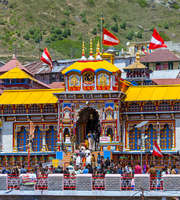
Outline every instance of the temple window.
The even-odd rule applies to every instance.
[[[99,73],[97,76],[97,89],[100,90],[109,90],[110,88],[110,76],[108,74],[104,73]]]
[[[3,111],[4,114],[13,114],[13,109],[11,105],[5,105]]]
[[[36,126],[34,132],[34,136],[32,144],[32,147],[33,151],[40,151],[42,148],[42,142],[43,134],[40,129],[39,126]]]
[[[145,141],[145,149],[152,150],[153,148],[154,141],[155,143],[157,140],[157,130],[155,126],[152,125],[154,124],[149,124],[148,128],[145,130],[145,136],[147,137]]]
[[[68,87],[69,85],[68,89],[71,91],[72,90],[80,90],[81,86],[81,79],[79,75],[80,74],[73,74],[75,73],[71,74],[68,78]]]
[[[25,114],[26,112],[26,107],[23,105],[17,105],[15,110],[16,112],[16,114]]]
[[[57,136],[57,132],[54,127],[55,126],[49,126],[49,128],[46,132],[46,140],[47,150],[50,151],[56,151],[56,146]]]
[[[21,128],[19,132],[17,134],[17,145],[18,151],[26,151],[27,150],[27,146],[28,136],[27,132],[24,126],[21,126]]]
[[[40,113],[40,106],[35,104],[34,104],[30,106],[29,109],[29,113]]]
[[[94,73],[90,71],[88,71],[84,73],[83,76],[83,89],[86,90],[93,90],[95,85],[94,80]]]
[[[158,109],[160,110],[158,111],[167,111],[171,110],[171,105],[169,103],[165,102],[161,102],[159,105]]]
[[[160,135],[160,148],[163,150],[171,150],[173,145],[173,132],[171,128],[170,128],[168,124],[165,124],[163,128],[162,130],[161,128]]]
[[[149,103],[145,103],[143,107],[143,111],[147,112],[149,111],[152,112],[150,111],[155,111],[156,110],[156,106],[151,102],[147,102]]]
[[[140,143],[141,139],[141,130],[135,127],[135,124],[134,126],[129,132],[129,149],[132,150],[139,150],[141,147],[141,141]]]
[[[180,109],[180,102],[176,102],[174,105],[174,109],[175,111],[179,111]]]
[[[140,112],[140,105],[136,103],[131,103],[128,107],[128,112]]]
[[[46,104],[43,108],[43,112],[46,113],[55,113],[56,112],[55,109],[54,105],[50,104]]]

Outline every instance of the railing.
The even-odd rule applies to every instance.
[[[76,176],[71,174],[64,174],[64,190],[75,190],[76,188]]]
[[[7,189],[10,190],[19,190],[20,188],[20,177],[18,175],[14,174],[8,174],[7,179]]]
[[[121,177],[121,190],[134,190],[134,177],[125,175]]]
[[[36,190],[47,190],[48,188],[48,176],[46,175],[41,176],[37,177],[35,187]]]
[[[105,188],[105,181],[104,183],[105,178],[104,174],[96,174],[98,175],[93,175],[92,178],[92,190],[104,190]]]
[[[7,177],[7,189],[10,190],[19,190],[21,186],[26,186],[31,185],[34,190],[47,190],[48,188],[48,177],[47,175],[39,176],[33,180],[28,177],[28,175],[24,174],[24,183],[23,180],[22,175],[19,176],[15,174],[8,174]],[[97,175],[92,175],[92,190],[105,190],[105,175],[103,174],[95,174]],[[120,190],[124,190],[126,191],[130,190],[134,190],[135,186],[134,181],[134,177],[132,176],[123,175],[120,179],[120,183],[121,187]],[[64,174],[64,180],[61,182],[64,184],[63,187],[64,190],[76,190],[76,175],[70,174]],[[150,190],[163,190],[163,181],[162,177],[152,177],[151,175],[150,180]]]
[[[150,190],[163,190],[163,181],[161,177],[150,177]]]

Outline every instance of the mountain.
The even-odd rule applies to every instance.
[[[92,38],[97,41],[100,37],[101,23],[102,14],[104,21],[104,26],[118,37],[122,43],[116,48],[126,48],[126,41],[144,41],[150,39],[154,26],[159,31],[162,37],[166,40],[170,40],[174,42],[178,41],[180,37],[180,0],[97,0],[12,0],[0,0],[0,59],[5,61],[15,52],[20,60],[37,60],[41,54],[42,50],[47,46],[53,59],[80,57],[81,51],[81,44],[82,40],[85,40],[88,51],[89,39]]]

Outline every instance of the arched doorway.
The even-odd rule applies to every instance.
[[[84,144],[88,134],[90,132],[95,134],[96,141],[98,141],[98,140],[100,136],[100,125],[99,116],[98,112],[94,109],[90,107],[87,107],[85,108],[79,112],[79,117],[77,121],[76,128],[76,139],[78,146],[83,143]]]

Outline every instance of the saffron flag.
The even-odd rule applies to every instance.
[[[50,55],[46,47],[43,52],[41,57],[41,61],[49,65],[49,66],[52,71],[52,60]]]
[[[103,44],[109,46],[111,46],[118,45],[120,42],[118,38],[107,30],[107,29],[104,28],[103,31]]]
[[[159,146],[158,146],[157,142],[154,142],[153,151],[153,155],[159,157],[163,157],[163,155],[161,151]]]
[[[163,47],[167,47],[168,46],[164,44],[164,40],[162,38],[156,30],[157,29],[154,29],[151,40],[149,45],[149,49],[155,49]]]

